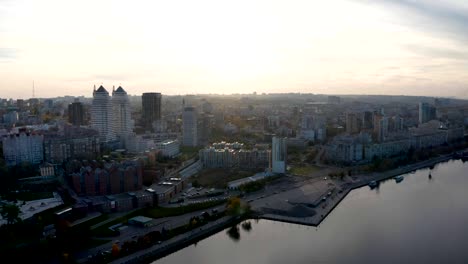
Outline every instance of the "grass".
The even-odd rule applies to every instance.
[[[188,160],[195,157],[197,155],[198,155],[199,150],[203,148],[201,147],[197,147],[181,146],[180,148],[181,156],[180,154],[180,159],[183,161]]]
[[[211,201],[207,202],[198,204],[191,204],[186,206],[176,207],[169,207],[171,208],[162,207],[143,209],[144,210],[143,215],[147,217],[156,218],[160,218],[174,216],[182,215],[191,212],[207,209],[215,206],[220,205],[225,203],[225,201]]]
[[[313,173],[321,169],[315,166],[310,166],[310,165],[308,166],[302,166],[300,167],[298,166],[291,168],[290,173],[293,174],[304,176],[308,176]]]
[[[197,177],[192,177],[192,182],[195,181],[200,185],[206,187],[225,188],[228,182],[239,179],[251,176],[255,173],[254,172],[244,171],[230,171],[226,169],[206,169],[198,173]]]
[[[203,203],[195,204],[191,204],[186,206],[166,208],[165,207],[145,208],[140,209],[118,218],[94,229],[90,231],[92,235],[98,237],[110,237],[118,235],[118,231],[113,231],[108,228],[112,226],[121,223],[127,223],[128,220],[136,216],[144,216],[152,218],[160,218],[180,215],[195,211],[201,210],[209,208],[225,203],[225,201],[211,201]]]

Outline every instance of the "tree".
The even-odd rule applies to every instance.
[[[19,217],[20,210],[18,206],[14,204],[6,204],[2,206],[0,213],[2,216],[2,218],[7,220],[7,225],[14,224],[15,222],[19,222],[21,220]]]
[[[240,198],[234,197],[228,200],[226,207],[226,213],[229,215],[240,215],[245,214],[250,212],[250,205],[242,202]]]

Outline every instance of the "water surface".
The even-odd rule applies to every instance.
[[[263,220],[257,221],[251,220],[251,230],[247,231],[240,226],[236,229],[225,230],[197,243],[154,262],[158,264],[187,263],[194,264],[217,263],[229,264],[242,263],[269,263],[273,264],[292,263],[304,264],[309,263],[468,263],[468,164],[460,161],[451,161],[437,165],[433,170],[425,169],[404,175],[404,180],[398,184],[392,179],[381,183],[379,188],[371,190],[368,186],[352,191],[318,227],[313,227]],[[428,177],[431,172],[432,180]]]

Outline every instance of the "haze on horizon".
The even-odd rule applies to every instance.
[[[231,93],[274,93],[292,92],[334,94],[388,94],[468,97],[468,2],[463,0],[440,1],[436,0],[332,0],[318,3],[314,1],[222,1],[216,0],[186,1],[118,1],[0,0],[0,98],[31,98],[33,79],[36,85],[36,97],[43,97],[91,95],[93,86],[102,84],[109,90],[121,84],[129,94],[136,95],[146,92],[160,92],[164,94]]]

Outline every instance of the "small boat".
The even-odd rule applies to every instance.
[[[404,178],[402,175],[399,175],[395,177],[394,178],[397,183],[402,181]]]
[[[375,181],[371,181],[368,185],[372,188],[377,186],[377,182]]]

